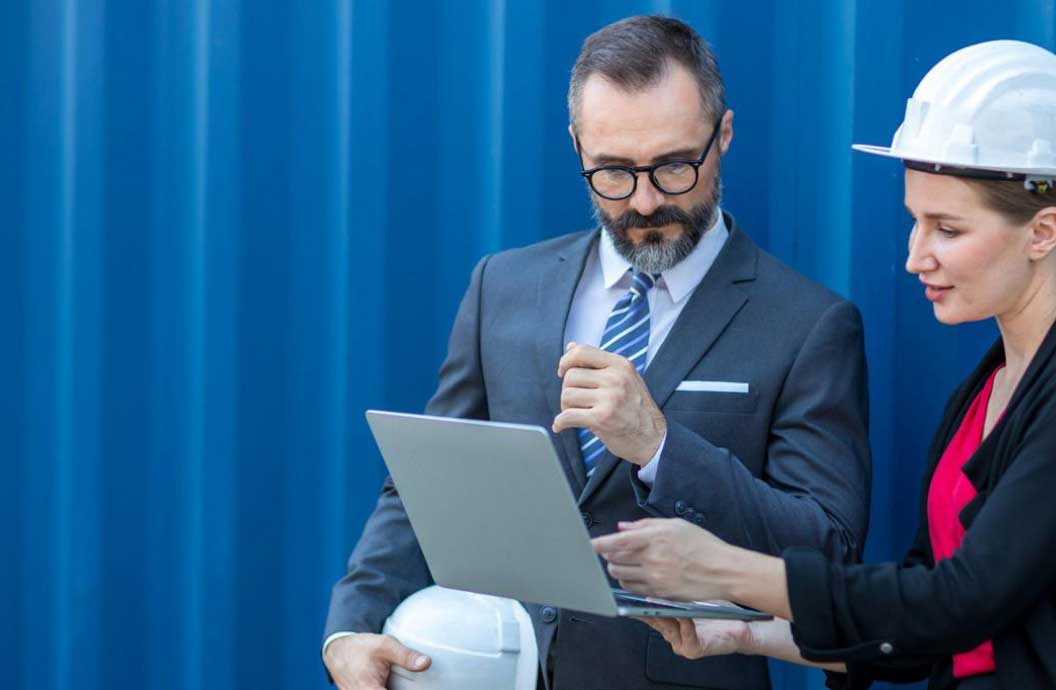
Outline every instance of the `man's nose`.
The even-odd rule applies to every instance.
[[[658,190],[652,182],[648,173],[638,173],[636,190],[629,200],[629,206],[643,216],[649,216],[659,207],[664,204],[665,199],[663,193]]]

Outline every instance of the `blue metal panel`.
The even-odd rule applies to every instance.
[[[914,279],[903,272],[907,232],[899,165],[849,152],[851,142],[883,143],[890,137],[914,83],[943,55],[969,42],[1013,36],[1056,48],[1056,3],[1050,0],[957,3],[784,2],[738,3],[681,0],[377,2],[350,0],[311,2],[14,0],[0,4],[0,150],[0,315],[0,425],[6,481],[0,483],[0,557],[0,620],[0,655],[8,688],[101,688],[324,687],[317,653],[328,593],[374,501],[384,470],[361,417],[368,406],[420,409],[434,387],[450,324],[473,263],[482,255],[588,226],[589,206],[567,134],[566,82],[582,38],[605,23],[638,12],[672,13],[689,21],[716,47],[736,115],[734,147],[723,163],[724,204],[766,249],[860,304],[866,320],[876,464],[869,559],[895,559],[911,538],[924,452],[946,396],[995,336],[991,323],[949,329],[935,323]],[[775,688],[818,687],[819,673],[774,663]]]

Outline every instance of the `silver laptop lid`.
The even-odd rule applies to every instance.
[[[617,615],[616,603],[561,468],[548,432],[541,427],[434,417],[369,410],[365,415],[400,495],[434,580],[442,586],[610,616]]]

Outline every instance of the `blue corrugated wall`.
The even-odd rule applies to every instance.
[[[451,319],[473,263],[481,254],[580,229],[589,222],[587,201],[564,129],[566,78],[583,37],[605,23],[635,12],[673,13],[691,23],[717,47],[735,116],[736,138],[724,165],[725,205],[765,248],[862,305],[867,328],[876,465],[869,558],[892,559],[909,541],[925,447],[946,395],[995,335],[990,324],[949,329],[935,323],[916,283],[901,269],[907,232],[898,164],[850,153],[851,142],[886,142],[917,79],[943,55],[970,42],[1011,36],[1056,48],[1056,3],[1052,0],[925,2],[456,1],[8,0],[0,4],[0,452],[0,686],[13,689],[323,688],[318,647],[329,592],[372,504],[384,472],[360,414],[366,406],[419,410],[432,390]],[[819,687],[819,674],[775,664],[776,687]]]

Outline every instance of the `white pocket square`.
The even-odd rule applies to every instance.
[[[745,382],[717,381],[691,380],[685,380],[677,386],[676,391],[736,393],[747,394],[749,391],[749,384]]]

